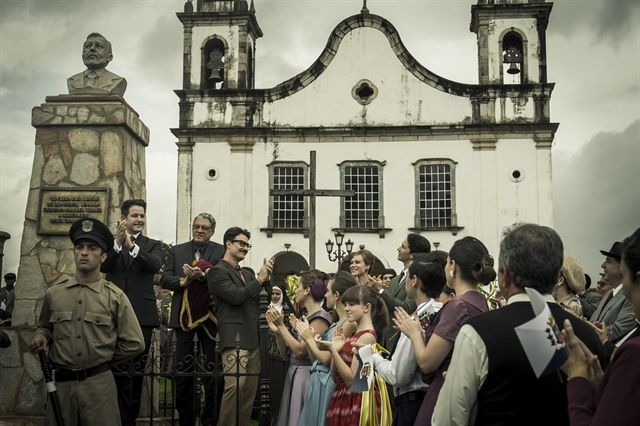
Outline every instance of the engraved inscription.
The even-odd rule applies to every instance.
[[[63,235],[67,234],[71,224],[81,218],[88,217],[95,218],[106,224],[108,219],[107,215],[108,211],[109,193],[109,188],[96,188],[92,189],[60,190],[41,189],[40,205],[38,225],[38,234],[51,235]]]

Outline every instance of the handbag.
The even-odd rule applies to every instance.
[[[385,381],[372,369],[370,373],[374,375],[374,379],[369,390],[362,392],[361,406],[359,426],[392,426],[392,411],[390,399]],[[380,345],[376,343],[372,347],[373,352],[388,355],[388,351]],[[379,403],[376,399],[376,394],[379,394]],[[380,408],[378,413],[378,403]]]

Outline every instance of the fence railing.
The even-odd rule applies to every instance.
[[[115,366],[111,369],[117,380],[128,380],[133,381],[137,378],[143,378],[141,402],[137,423],[153,425],[179,425],[179,415],[176,403],[176,382],[185,379],[190,382],[193,393],[192,404],[195,425],[202,424],[200,417],[205,405],[218,413],[225,380],[231,378],[236,381],[236,390],[241,378],[249,376],[258,377],[258,387],[252,414],[252,422],[259,426],[269,426],[275,424],[288,363],[280,357],[273,337],[269,332],[264,313],[268,305],[268,294],[263,290],[260,295],[261,314],[258,326],[260,335],[260,373],[246,373],[242,366],[247,366],[247,357],[242,355],[239,346],[236,346],[233,363],[236,367],[225,372],[218,347],[214,356],[203,354],[199,340],[194,335],[193,355],[188,355],[181,360],[176,359],[175,331],[164,327],[156,329],[147,355]],[[240,399],[236,397],[236,419],[238,419]]]

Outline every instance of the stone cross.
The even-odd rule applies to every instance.
[[[342,190],[316,189],[316,150],[310,151],[310,172],[309,189],[299,190],[287,190],[289,189],[277,190],[271,189],[269,194],[273,196],[288,195],[299,195],[309,197],[309,264],[311,269],[315,268],[316,242],[316,197],[322,196],[327,197],[344,197],[355,196],[357,192],[350,190]]]

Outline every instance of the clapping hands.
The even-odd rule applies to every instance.
[[[565,320],[562,332],[569,355],[568,359],[561,368],[567,375],[569,379],[576,377],[584,377],[591,381],[594,386],[598,385],[604,374],[600,365],[599,360],[574,333],[572,326],[569,320]]]
[[[422,331],[420,323],[416,317],[412,315],[409,315],[404,309],[400,307],[396,307],[395,309],[393,321],[395,328],[400,331],[404,334],[409,338],[421,336]]]
[[[272,307],[267,310],[265,315],[269,329],[274,333],[279,333],[278,327],[283,326],[284,324],[284,318],[282,312],[278,309]]]

